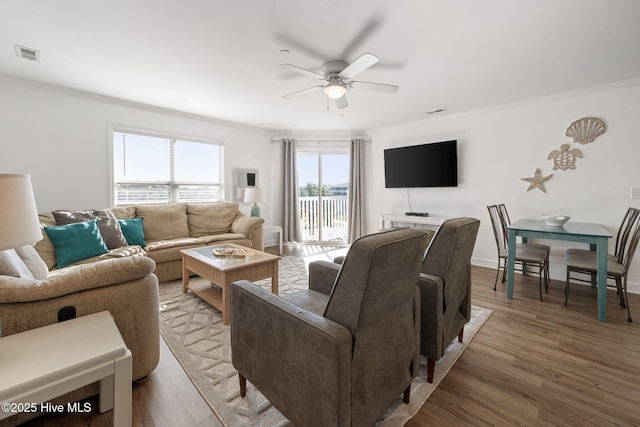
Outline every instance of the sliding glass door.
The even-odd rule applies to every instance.
[[[347,149],[315,151],[307,149],[298,149],[297,159],[300,209],[303,241],[318,243],[345,244],[347,240],[348,228],[348,217],[349,155]]]

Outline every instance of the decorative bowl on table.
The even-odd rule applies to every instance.
[[[560,227],[564,225],[570,218],[570,216],[564,215],[555,214],[551,215],[543,215],[542,217],[545,222],[546,226]]]
[[[242,249],[229,247],[223,247],[221,248],[214,248],[212,251],[214,255],[221,257],[240,258],[244,258],[246,255],[246,251]]]

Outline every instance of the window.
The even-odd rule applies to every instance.
[[[220,143],[195,141],[184,138],[166,137],[129,131],[113,130],[113,157],[114,205],[131,204],[180,202],[195,201],[222,201],[224,197],[224,167],[223,162],[224,146]]]
[[[299,202],[303,241],[310,242],[327,242],[343,244],[347,242],[348,228],[348,206],[349,164],[350,156],[348,147],[343,147],[339,145],[320,147],[316,144],[311,146],[300,144],[297,149],[297,168],[299,191]]]

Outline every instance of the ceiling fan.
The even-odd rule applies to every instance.
[[[336,100],[337,109],[347,108],[348,104],[345,95],[348,89],[355,88],[361,88],[380,92],[394,94],[400,86],[387,84],[367,82],[352,80],[355,76],[377,63],[379,59],[375,56],[369,53],[365,53],[350,64],[340,60],[327,61],[322,67],[322,74],[317,73],[291,64],[280,64],[280,67],[287,69],[312,78],[325,81],[326,83],[291,93],[283,96],[283,98],[289,98],[304,94],[318,90],[323,89],[328,97]]]

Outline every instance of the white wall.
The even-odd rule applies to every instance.
[[[409,189],[413,209],[427,211],[436,216],[473,216],[483,220],[472,261],[476,264],[495,267],[496,251],[486,205],[506,202],[513,220],[551,212],[571,215],[573,221],[602,222],[614,235],[627,206],[640,207],[640,200],[630,200],[630,187],[640,187],[640,173],[637,166],[640,152],[636,129],[637,113],[640,109],[640,81],[624,85],[550,97],[455,117],[435,118],[428,121],[368,132],[371,143],[366,145],[367,201],[367,230],[376,231],[381,213],[409,211],[406,191],[402,189],[384,189],[383,149],[387,148],[453,139],[459,140],[459,187],[454,189]],[[31,173],[39,212],[55,209],[89,209],[109,206],[109,123],[225,141],[226,195],[231,200],[234,167],[259,169],[261,185],[267,189],[267,202],[260,204],[266,223],[280,224],[280,144],[271,143],[272,132],[256,128],[159,109],[65,89],[0,76],[0,173]],[[585,116],[601,117],[607,124],[608,131],[590,144],[578,146],[563,134],[570,122]],[[546,154],[566,142],[583,151],[584,158],[577,160],[576,170],[554,171]],[[554,172],[554,177],[546,183],[547,194],[535,190],[526,193],[527,184],[519,179],[531,176],[538,166],[545,175]],[[553,242],[552,276],[563,278],[562,260],[563,246]],[[640,252],[630,274],[630,290],[640,293]],[[251,206],[241,203],[241,209],[248,213]]]
[[[603,223],[614,236],[628,206],[640,208],[640,200],[630,200],[630,187],[640,187],[640,146],[637,129],[640,106],[640,80],[621,85],[555,96],[455,117],[437,119],[370,132],[372,143],[368,147],[367,192],[368,232],[379,228],[379,215],[385,213],[403,213],[409,210],[406,189],[384,189],[383,149],[387,148],[458,139],[459,186],[455,188],[409,189],[413,211],[428,211],[432,216],[473,216],[482,221],[473,257],[473,264],[495,267],[497,262],[495,243],[486,205],[506,203],[512,220],[549,213],[570,214],[571,221]],[[585,116],[599,117],[607,123],[608,130],[593,142],[585,145],[576,144],[563,134],[570,123]],[[584,157],[577,160],[575,170],[552,170],[553,165],[546,155],[564,143],[581,150]],[[554,241],[551,262],[553,278],[564,279],[563,253],[566,246],[577,246]],[[538,190],[526,191],[528,184],[519,179],[532,176],[538,166],[544,175],[555,174],[546,184],[547,194]],[[640,293],[640,250],[636,255],[629,277],[630,291]],[[611,239],[611,252],[615,240]]]
[[[109,123],[174,134],[223,141],[225,148],[226,192],[227,200],[232,200],[233,168],[250,168],[260,170],[260,184],[266,186],[268,200],[273,200],[270,179],[272,175],[271,157],[273,148],[270,142],[271,132],[257,128],[144,106],[90,94],[0,76],[0,141],[1,146],[0,173],[31,173],[38,211],[44,212],[56,209],[86,209],[107,207],[111,205],[109,198],[109,171],[111,167],[108,157],[111,142],[108,127]],[[275,218],[276,204],[267,202],[261,204],[263,216],[268,223]],[[247,214],[250,210],[250,205],[241,203],[241,209]]]

